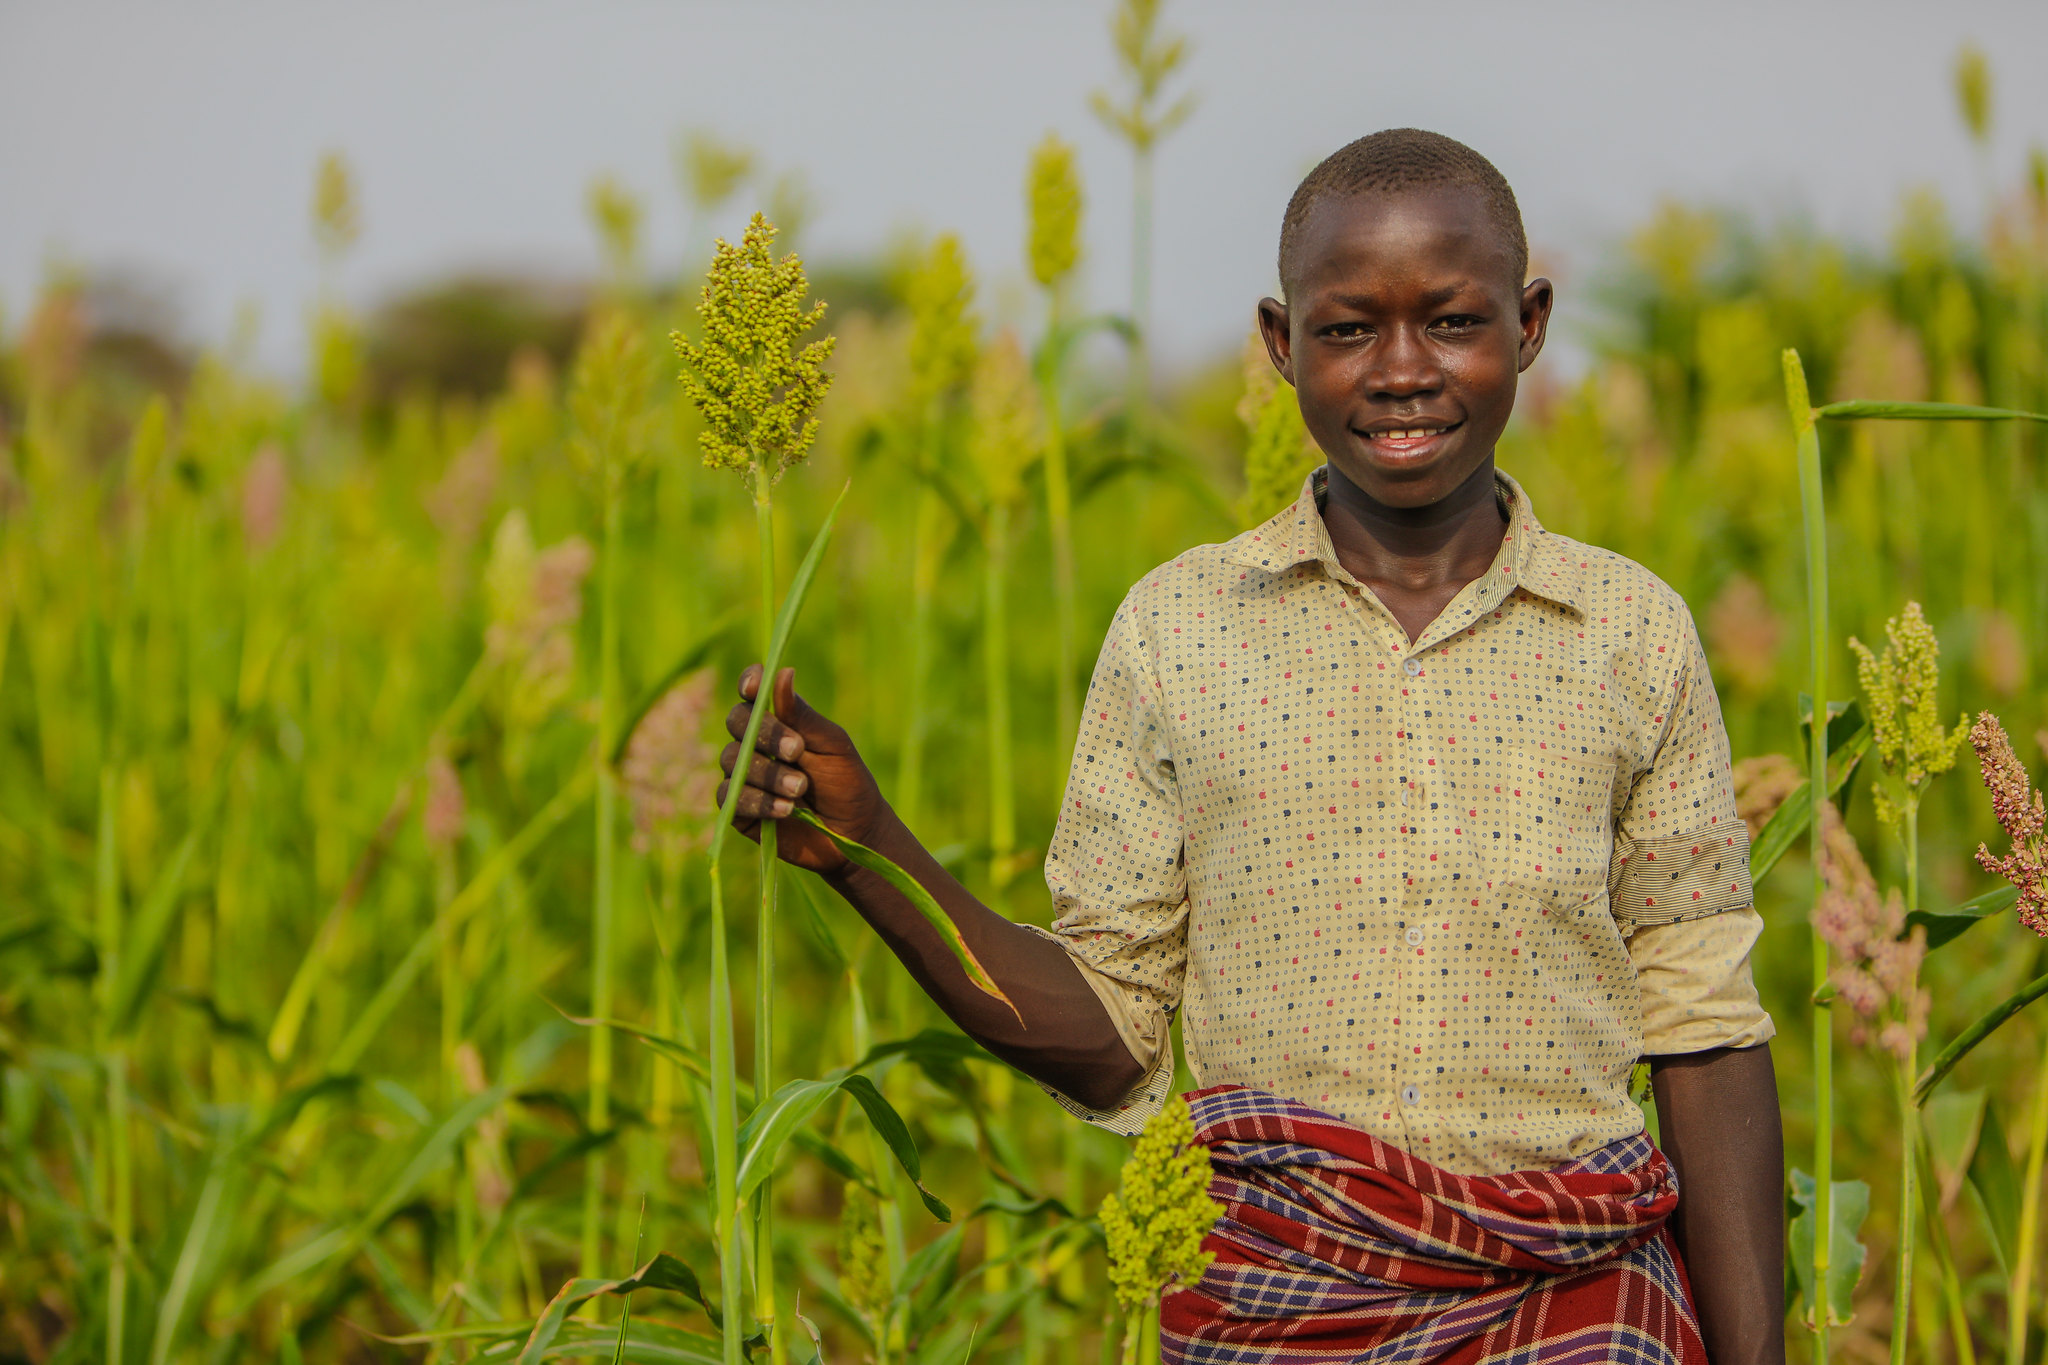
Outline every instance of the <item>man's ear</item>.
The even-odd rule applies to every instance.
[[[1538,277],[1527,284],[1522,292],[1520,303],[1521,337],[1518,354],[1518,372],[1527,370],[1540,353],[1547,335],[1547,327],[1554,301],[1553,286],[1547,278]]]
[[[1295,379],[1291,351],[1291,336],[1288,312],[1285,304],[1271,297],[1261,298],[1256,309],[1257,323],[1271,362],[1290,386],[1295,385]]]

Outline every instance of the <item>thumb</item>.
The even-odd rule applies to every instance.
[[[795,690],[793,668],[787,667],[778,670],[771,693],[774,716],[802,736],[807,751],[823,754],[842,753],[851,748],[844,730],[810,706]]]

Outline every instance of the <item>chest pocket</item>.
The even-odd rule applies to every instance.
[[[1605,893],[1613,838],[1612,796],[1615,772],[1612,763],[1566,755],[1530,744],[1500,745],[1473,766],[1459,793],[1465,833],[1475,859],[1497,890],[1518,889],[1564,909],[1578,906]]]

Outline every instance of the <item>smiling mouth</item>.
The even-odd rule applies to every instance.
[[[1389,454],[1410,455],[1425,450],[1442,437],[1456,430],[1462,423],[1432,425],[1420,424],[1406,428],[1358,433],[1376,450]]]

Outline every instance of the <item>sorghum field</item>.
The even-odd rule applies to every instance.
[[[1226,538],[1289,501],[1310,464],[1287,393],[1249,351],[1199,373],[1155,377],[1144,359],[1144,300],[1085,298],[1071,283],[1088,235],[1088,199],[1129,194],[1172,124],[1176,52],[1144,3],[1121,10],[1132,181],[1082,187],[1056,138],[1016,171],[1036,290],[1022,326],[995,327],[972,261],[943,233],[878,262],[771,266],[801,235],[788,229],[661,277],[640,259],[635,200],[606,182],[590,198],[610,272],[568,303],[457,285],[363,316],[315,299],[302,385],[261,378],[230,349],[191,357],[118,325],[90,278],[59,276],[0,325],[0,1360],[130,1362],[542,1359],[1098,1362],[1124,1349],[1099,1211],[1130,1145],[1082,1126],[956,1034],[822,884],[785,871],[766,919],[754,846],[734,838],[711,867],[712,769],[738,669],[762,656],[773,611],[808,584],[785,649],[803,690],[857,735],[909,821],[991,904],[1043,923],[1050,907],[1035,866],[1061,789],[1077,691],[1124,587],[1186,544]],[[1645,562],[1691,601],[1716,671],[1759,855],[1759,984],[1776,1017],[1795,1226],[1787,1325],[1796,1358],[2037,1361],[2048,1331],[2039,1228],[2048,1089],[2045,958],[2040,818],[2025,792],[2048,753],[2048,428],[1943,409],[1808,411],[1850,399],[2048,410],[2048,158],[1994,186],[1982,237],[1960,236],[1942,202],[1911,197],[1876,250],[1672,203],[1589,280],[1602,316],[1582,378],[1531,377],[1502,457],[1550,526]],[[750,209],[760,184],[743,152],[702,134],[688,146],[697,210]],[[338,261],[368,215],[339,157],[318,168],[309,229]],[[1815,658],[1832,708],[1823,876],[1815,878],[1807,772]],[[1959,149],[1986,127],[1989,76],[1969,54],[1958,65]],[[718,406],[737,372],[766,384],[758,421]],[[1816,618],[1810,560],[1822,497],[1830,593]],[[1815,1292],[1815,1203],[1827,1204],[1826,1288]],[[1811,390],[1788,414],[1786,348]],[[803,558],[843,492],[811,577]]]

